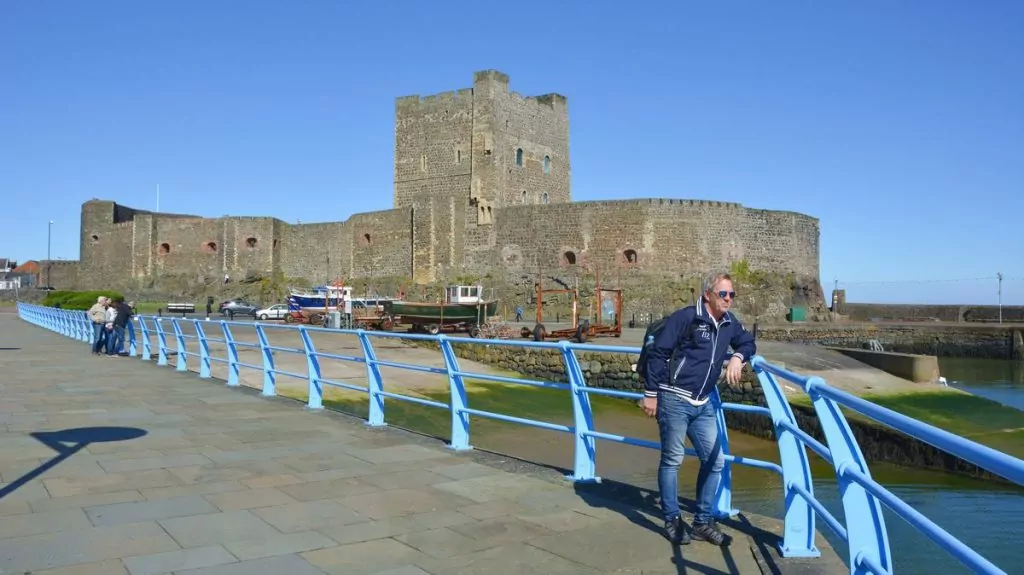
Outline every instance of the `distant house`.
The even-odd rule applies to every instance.
[[[16,273],[37,275],[40,270],[40,266],[38,262],[33,260],[31,260],[15,267],[13,271]]]
[[[40,273],[41,267],[37,261],[31,260],[18,266],[13,269],[13,274],[21,278],[20,283],[21,288],[33,287],[39,285]]]

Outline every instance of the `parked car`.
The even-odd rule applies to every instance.
[[[260,307],[241,300],[231,300],[223,303],[220,309],[220,314],[232,317],[238,315],[244,315],[256,317],[256,313],[260,308]]]
[[[287,304],[276,304],[255,312],[256,317],[261,320],[276,319],[283,319],[287,316],[289,312]]]

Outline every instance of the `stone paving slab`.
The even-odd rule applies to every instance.
[[[753,543],[771,544],[771,534],[758,528],[729,529],[735,540],[726,550],[699,543],[673,549],[657,531],[656,511],[616,501],[560,479],[557,473],[481,452],[454,453],[435,440],[392,429],[369,429],[356,419],[327,411],[312,412],[288,398],[261,398],[253,390],[228,388],[220,382],[129,358],[95,358],[85,346],[0,313],[0,520],[0,574],[151,574],[230,575],[530,573],[542,574],[657,573],[762,573]],[[824,573],[839,573],[823,540],[827,557],[801,567]]]

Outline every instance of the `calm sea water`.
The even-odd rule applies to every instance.
[[[1024,573],[1024,553],[1020,552],[1024,535],[1024,492],[989,482],[942,473],[875,463],[871,468],[873,477],[933,521],[1008,573]],[[1021,362],[951,359],[941,361],[943,374],[953,385],[1024,410],[1024,367]],[[970,573],[960,563],[896,515],[884,509],[896,574],[904,575]],[[475,445],[542,463],[571,468],[572,439],[565,435],[525,429],[517,425],[507,432],[474,437]],[[656,490],[657,451],[606,442],[598,442],[598,472],[602,477]],[[734,506],[745,511],[781,518],[783,513],[781,478],[767,472],[736,465],[733,470]],[[656,425],[637,410],[636,415],[620,411],[596,415],[595,424],[600,431],[657,440]],[[842,506],[831,465],[811,455],[816,497],[842,522]],[[730,451],[735,454],[778,462],[778,452],[774,443],[731,432]],[[697,463],[691,458],[684,462],[680,475],[680,494],[688,498],[693,494]],[[845,559],[847,551],[845,544],[819,519],[816,526]]]
[[[977,395],[1017,409],[1024,410],[1024,361],[954,358],[940,358],[940,371],[950,385]]]

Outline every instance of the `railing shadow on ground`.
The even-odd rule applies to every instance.
[[[385,398],[448,410],[451,420],[450,449],[470,450],[470,415],[571,434],[574,442],[574,466],[567,478],[575,482],[582,499],[590,484],[601,484],[596,465],[596,439],[658,449],[658,443],[594,430],[591,394],[639,400],[642,394],[588,386],[575,351],[638,354],[640,349],[584,344],[480,339],[240,322],[191,320],[138,316],[138,336],[133,322],[127,325],[127,355],[162,365],[173,365],[177,371],[189,371],[189,358],[197,359],[199,378],[210,379],[214,364],[225,364],[227,386],[240,387],[242,367],[262,374],[261,394],[276,396],[279,376],[298,379],[309,389],[305,400],[309,409],[324,409],[324,389],[337,388],[364,393],[368,398],[367,426],[385,427]],[[727,458],[713,515],[749,530],[731,501],[731,464],[739,464],[774,472],[782,476],[784,509],[783,530],[776,547],[783,558],[821,556],[814,543],[818,516],[847,546],[850,573],[893,573],[892,558],[882,504],[976,573],[1005,573],[871,478],[869,468],[840,406],[851,410],[1024,486],[1024,461],[947,432],[833,388],[819,377],[806,377],[774,365],[757,355],[750,362],[764,393],[767,407],[722,402],[716,391],[711,398],[718,413],[720,441]],[[561,425],[470,408],[465,380],[471,379],[568,391],[572,402],[573,425]],[[471,373],[461,369],[452,344],[487,345],[551,350],[559,355],[569,383],[525,379],[487,373]],[[756,413],[772,418],[781,465],[729,453],[725,411]],[[26,321],[84,342],[91,342],[94,331],[85,313],[18,303],[19,316]],[[449,403],[386,391],[381,373],[387,367],[446,377]],[[378,341],[429,341],[439,345],[444,366],[425,366],[377,358]],[[840,522],[815,498],[807,448],[834,466],[845,522]],[[823,431],[825,444],[800,429],[778,378],[796,385],[809,396]],[[313,337],[321,333],[346,334],[358,340],[359,356],[319,351]],[[361,365],[361,385],[325,377],[322,364],[329,359]],[[280,368],[278,354],[293,354],[304,360],[305,373]],[[277,345],[268,334],[287,331],[294,345]],[[256,342],[241,341],[234,336],[245,330],[255,330]],[[211,344],[224,347],[225,358],[211,354]],[[254,351],[260,360],[242,361],[244,350]]]
[[[139,438],[148,434],[145,430],[131,427],[87,427],[45,432],[32,432],[31,436],[56,452],[55,456],[6,485],[0,491],[0,500],[9,495],[27,483],[43,474],[88,446],[94,443],[127,441]]]

